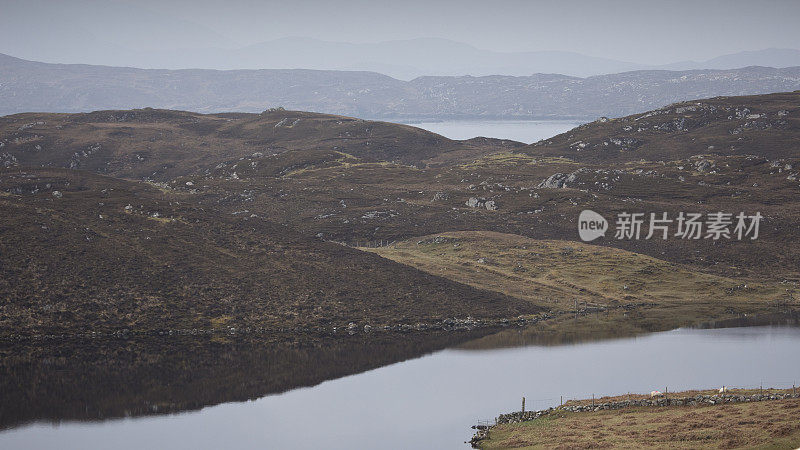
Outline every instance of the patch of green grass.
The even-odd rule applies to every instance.
[[[662,306],[675,306],[710,303],[729,306],[740,304],[766,304],[780,298],[784,292],[779,283],[737,279],[702,273],[683,266],[625,250],[574,242],[554,240],[537,240],[515,235],[481,231],[477,232],[453,232],[402,241],[393,246],[370,250],[387,258],[463,283],[517,297],[557,310],[574,311],[576,298],[580,308],[587,306],[612,306],[629,303],[647,303]]]
[[[800,411],[800,399],[690,407],[677,406],[667,407],[635,407],[586,413],[559,412],[537,420],[515,424],[505,424],[494,427],[489,434],[489,439],[481,441],[480,447],[484,449],[527,448],[674,448],[756,448],[793,449],[800,445],[800,423],[796,420]]]

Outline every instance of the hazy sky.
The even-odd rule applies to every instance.
[[[257,1],[253,0],[139,0],[135,1],[65,0],[38,0],[20,1],[0,0],[0,52],[24,56],[52,40],[80,43],[82,39],[105,45],[118,45],[134,50],[209,46],[234,47],[289,36],[302,36],[334,41],[369,42],[426,37],[440,37],[468,43],[481,48],[501,51],[560,50],[647,64],[660,64],[690,59],[702,60],[728,53],[774,47],[800,49],[800,0],[681,0],[661,1],[631,0],[548,0],[544,1],[498,0],[409,0],[405,1],[355,0],[332,1],[308,0]]]

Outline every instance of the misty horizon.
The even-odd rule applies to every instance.
[[[361,44],[325,41],[300,37],[286,37],[236,49],[206,48],[137,52],[119,49],[98,53],[74,60],[66,56],[35,58],[0,52],[4,55],[28,62],[68,65],[83,65],[154,70],[298,70],[369,72],[384,75],[403,81],[411,81],[420,77],[497,76],[525,77],[536,75],[558,75],[582,78],[638,71],[730,70],[751,67],[780,68],[800,67],[800,50],[773,48],[722,55],[705,61],[681,61],[660,65],[648,65],[589,56],[575,52],[558,51],[496,52],[479,49],[468,44],[439,38],[421,38]]]
[[[390,4],[350,0],[333,4],[311,1],[286,3],[235,1],[222,7],[213,2],[159,1],[66,1],[36,0],[24,3],[0,1],[0,53],[32,61],[170,69],[238,69],[297,68],[374,71],[405,80],[424,75],[529,75],[533,73],[559,73],[576,77],[644,69],[727,69],[753,65],[784,67],[800,65],[800,34],[793,20],[800,15],[800,3],[779,0],[759,3],[708,1],[665,5],[618,0],[600,3],[583,0],[523,2],[505,1],[493,7],[476,2],[450,2]]]

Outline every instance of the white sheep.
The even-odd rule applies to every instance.
[[[719,390],[719,394],[723,394],[727,392],[728,392],[728,388],[726,386],[722,386]]]
[[[657,390],[653,390],[655,391],[651,391],[650,396],[652,398],[659,397],[663,397],[664,395],[663,393]]]

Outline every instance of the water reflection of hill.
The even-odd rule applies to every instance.
[[[800,326],[800,312],[791,311],[771,314],[741,316],[692,324],[691,323],[677,324],[673,322],[665,322],[663,327],[655,326],[651,323],[646,327],[628,325],[622,320],[613,327],[608,326],[608,322],[595,315],[561,322],[559,326],[555,327],[548,324],[509,329],[461,344],[457,349],[474,351],[527,346],[545,346],[566,345],[603,340],[627,338],[660,331],[665,331],[682,326],[690,326],[701,329],[764,326]]]
[[[721,328],[747,327],[758,326],[800,326],[800,312],[796,311],[790,311],[786,313],[767,314],[761,315],[755,315],[717,320],[710,321],[697,325],[696,328],[704,329]]]
[[[533,326],[534,327],[509,329],[489,336],[484,337],[459,345],[457,349],[474,351],[529,346],[550,346],[575,344],[603,340],[625,338],[647,333],[649,331],[637,330],[625,328],[621,329],[597,328],[589,327],[581,329],[577,328],[565,330],[551,330]]]
[[[0,429],[18,426],[31,421],[96,420],[179,412],[227,402],[248,400],[365,371],[449,347],[480,336],[487,331],[440,333],[415,333],[411,335],[385,335],[351,336],[308,343],[269,344],[243,339],[177,337],[111,341],[87,340],[49,345],[0,344]]]

